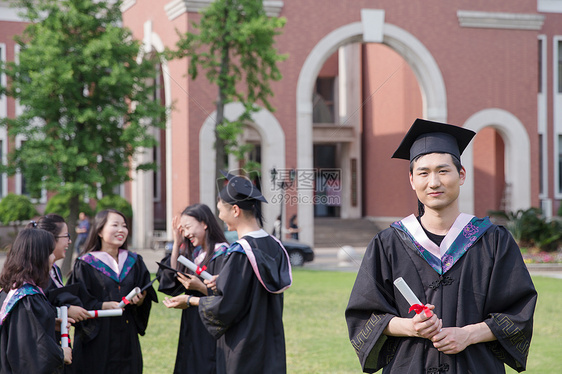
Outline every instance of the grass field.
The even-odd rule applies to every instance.
[[[318,271],[295,269],[293,273],[294,281],[293,286],[285,294],[284,320],[286,339],[288,373],[293,374],[334,373],[361,373],[360,366],[353,349],[348,340],[344,312],[356,275],[355,273]],[[535,316],[534,334],[531,346],[527,372],[533,374],[549,374],[561,372],[562,364],[562,321],[559,317],[562,306],[562,280],[542,277],[532,277],[539,294],[539,299]],[[181,312],[177,310],[168,310],[160,302],[153,307],[146,336],[140,338],[143,351],[145,374],[172,373],[175,361]],[[508,369],[507,373],[516,373]],[[160,300],[165,296],[160,294]]]

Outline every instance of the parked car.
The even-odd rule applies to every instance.
[[[282,241],[282,243],[286,249],[288,253],[291,266],[297,267],[299,266],[303,266],[305,262],[310,262],[314,260],[314,252],[312,248],[308,245],[298,241],[289,239],[287,239]],[[237,240],[236,232],[230,232],[226,231],[225,234],[229,243]],[[165,245],[165,250],[171,253],[173,245],[173,241],[168,241]]]
[[[305,262],[310,262],[314,260],[314,252],[312,248],[308,245],[301,242],[295,240],[291,240],[287,239],[282,241],[282,242],[288,253],[291,265],[292,266],[303,266]]]

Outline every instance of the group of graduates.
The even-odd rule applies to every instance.
[[[410,183],[418,198],[419,212],[396,222],[375,236],[367,248],[345,312],[350,339],[364,372],[403,373],[505,373],[505,364],[519,371],[525,370],[530,345],[537,294],[516,243],[506,229],[491,222],[459,211],[459,191],[467,176],[459,157],[476,133],[460,127],[417,119],[392,157],[410,160]],[[76,262],[65,287],[55,261],[63,257],[70,240],[66,223],[60,216],[46,215],[19,233],[9,253],[0,277],[0,373],[50,373],[64,370],[73,373],[141,373],[143,365],[138,335],[145,334],[152,302],[158,302],[148,271],[140,255],[127,251],[126,242],[128,231],[125,217],[119,211],[107,210],[97,214],[83,251]],[[199,204],[189,206],[173,221],[174,243],[172,252],[159,263],[159,290],[169,295],[163,302],[166,307],[183,309],[179,341],[174,373],[240,373],[281,374],[286,372],[285,338],[282,319],[283,293],[293,283],[288,254],[280,241],[264,232],[260,205],[266,199],[247,178],[225,174],[228,182],[218,195],[219,217],[231,231],[236,231],[239,239],[231,244],[227,243],[222,229],[209,207]],[[55,306],[68,306],[69,321],[75,325],[73,348],[61,348],[55,334]],[[127,301],[121,317],[90,318],[92,311],[120,308],[123,298]],[[398,292],[393,282],[400,279],[412,289]],[[125,298],[137,286],[142,291],[130,299]],[[203,281],[204,272],[214,274]],[[185,259],[192,261],[194,267],[186,265]]]
[[[150,284],[150,275],[141,257],[127,250],[128,227],[125,216],[117,210],[107,209],[98,213],[83,251],[77,259],[65,287],[61,272],[55,262],[63,257],[71,242],[67,224],[60,215],[50,214],[41,217],[19,232],[8,253],[0,278],[1,321],[0,326],[0,373],[108,373],[113,372],[136,373],[142,371],[142,359],[138,334],[143,335],[146,329],[152,301],[157,301],[156,291],[150,287],[128,300],[125,308],[120,308],[119,303],[134,287]],[[74,340],[69,347],[61,347],[61,330],[71,324],[75,327]],[[121,312],[119,317],[94,318],[99,311],[113,309]],[[68,311],[68,325],[63,327],[56,311],[65,306]]]
[[[117,210],[109,209],[97,213],[82,252],[76,261],[65,285],[55,261],[63,257],[70,243],[67,224],[62,217],[54,214],[44,215],[21,231],[13,242],[0,277],[0,373],[142,373],[143,365],[139,336],[146,333],[152,302],[158,302],[149,271],[140,255],[127,250],[128,227],[126,217]],[[174,245],[172,253],[163,259],[157,276],[160,290],[172,296],[163,300],[166,307],[183,309],[175,373],[286,373],[285,341],[282,318],[283,291],[292,285],[292,277],[288,254],[281,243],[263,230],[260,203],[266,200],[250,181],[243,177],[226,174],[228,182],[219,195],[218,204],[219,216],[230,230],[238,231],[239,239],[231,245],[226,242],[223,229],[207,205],[197,204],[187,207],[180,216],[174,218]],[[74,338],[70,347],[61,348],[61,327],[56,308],[67,307],[69,325],[74,324]],[[198,266],[194,272],[178,261],[180,254]],[[104,310],[118,310],[120,315],[96,318]],[[199,275],[205,270],[215,275],[203,282]],[[131,297],[130,291],[137,287],[142,291]]]

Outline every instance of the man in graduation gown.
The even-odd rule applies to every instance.
[[[292,277],[288,254],[280,242],[261,228],[262,219],[259,202],[265,200],[257,188],[244,178],[227,174],[229,184],[220,192],[218,201],[219,216],[227,225],[230,230],[236,230],[240,238],[229,247],[221,269],[216,281],[217,293],[212,296],[191,299],[192,305],[199,305],[199,314],[208,332],[217,339],[217,374],[245,374],[249,373],[272,374],[281,374],[286,372],[286,356],[284,330],[282,317],[283,307],[283,291],[289,288],[292,282]]]
[[[366,251],[346,311],[346,318],[351,342],[356,351],[364,372],[375,372],[383,368],[383,373],[505,373],[505,363],[520,372],[525,370],[532,332],[532,324],[537,295],[517,245],[507,230],[490,222],[488,218],[481,219],[460,212],[458,206],[459,189],[466,177],[464,168],[460,165],[460,155],[475,134],[471,131],[455,126],[417,119],[392,157],[410,160],[410,182],[419,199],[420,209],[418,218],[412,215],[394,223],[374,237]],[[409,313],[410,305],[393,284],[393,280],[403,278],[427,310],[417,314]]]

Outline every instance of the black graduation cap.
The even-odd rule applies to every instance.
[[[411,161],[418,156],[431,153],[448,153],[454,156],[459,160],[462,153],[476,134],[474,131],[460,127],[448,124],[430,121],[418,118],[413,124],[392,157]]]
[[[226,172],[222,171],[220,172],[224,175],[228,182],[226,186],[220,191],[219,196],[222,200],[232,205],[236,204],[242,209],[250,209],[253,205],[259,201],[267,203],[267,201],[263,196],[259,189],[247,178],[240,176],[236,176]]]

